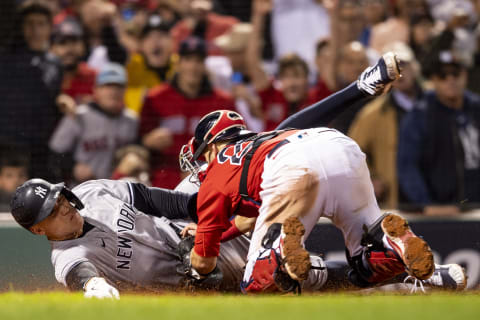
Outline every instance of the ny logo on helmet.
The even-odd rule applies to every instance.
[[[47,189],[40,186],[37,186],[34,191],[36,195],[42,198],[43,199],[45,198],[47,191]]]

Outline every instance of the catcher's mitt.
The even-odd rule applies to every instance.
[[[177,253],[179,256],[182,264],[177,270],[178,273],[185,276],[185,286],[191,290],[199,289],[204,290],[218,290],[219,287],[223,279],[223,275],[220,269],[216,266],[213,271],[207,274],[201,274],[196,270],[192,267],[190,257],[191,250],[193,249],[194,243],[194,236],[188,236],[180,241],[177,248]]]

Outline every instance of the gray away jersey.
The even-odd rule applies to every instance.
[[[92,180],[79,185],[72,190],[81,200],[86,207],[79,212],[86,221],[95,227],[80,238],[72,240],[60,241],[51,241],[52,251],[52,263],[54,267],[56,279],[66,286],[66,277],[70,270],[79,263],[85,261],[91,262],[104,277],[121,289],[156,289],[175,288],[182,284],[184,278],[176,272],[181,263],[175,252],[175,248],[180,239],[172,225],[181,229],[191,221],[183,220],[170,220],[164,217],[160,218],[148,215],[137,210],[133,201],[133,193],[129,182],[123,181],[101,180]],[[222,244],[218,264],[224,275],[222,290],[238,290],[242,275],[250,240],[243,236]]]

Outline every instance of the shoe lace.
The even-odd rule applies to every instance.
[[[423,293],[426,293],[425,289],[423,285],[423,281],[416,278],[414,276],[408,275],[404,280],[403,282],[406,286],[410,281],[412,284],[412,288],[410,289],[410,293],[416,293],[418,290],[419,287]]]

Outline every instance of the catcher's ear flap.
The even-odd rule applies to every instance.
[[[73,204],[76,209],[81,210],[84,208],[84,205],[80,199],[70,190],[64,187],[61,191],[61,192],[69,202]]]

